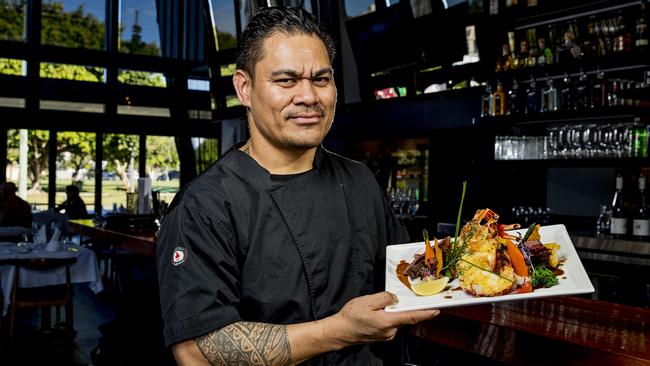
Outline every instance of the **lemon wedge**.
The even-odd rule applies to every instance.
[[[448,283],[449,279],[448,277],[442,277],[435,280],[427,280],[411,285],[413,292],[419,296],[428,296],[436,294],[442,291]]]

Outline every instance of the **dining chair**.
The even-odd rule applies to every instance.
[[[73,323],[73,291],[70,272],[70,266],[78,261],[76,257],[69,258],[44,258],[14,259],[9,263],[16,266],[16,273],[11,291],[7,320],[8,334],[8,341],[11,342],[13,337],[16,313],[17,309],[30,308],[39,308],[41,311],[41,325],[43,331],[45,327],[52,327],[49,323],[51,318],[50,313],[51,306],[65,306],[65,321],[66,335],[72,341],[74,332]],[[29,270],[38,271],[55,272],[64,268],[66,280],[64,284],[36,287],[19,287],[21,268]]]

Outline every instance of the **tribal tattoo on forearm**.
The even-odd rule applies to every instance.
[[[197,346],[212,365],[291,365],[291,351],[288,336],[287,326],[283,325],[249,322],[237,322],[195,339]]]

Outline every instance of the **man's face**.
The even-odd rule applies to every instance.
[[[304,150],[313,148],[320,144],[330,127],[333,119],[336,102],[336,89],[333,77],[333,72],[325,46],[318,37],[309,35],[288,36],[282,33],[276,33],[267,38],[263,44],[263,57],[255,66],[255,78],[253,83],[249,83],[248,98],[244,97],[243,104],[250,109],[251,134],[254,139],[256,134],[276,149],[287,150]]]

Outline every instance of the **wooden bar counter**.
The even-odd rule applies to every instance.
[[[101,228],[94,227],[92,220],[68,220],[68,230],[73,233],[78,234],[93,239],[94,245],[107,246],[111,246],[115,248],[121,248],[134,253],[150,257],[155,257],[156,249],[156,240],[154,235],[150,234],[136,234],[117,231]]]
[[[541,299],[504,302],[475,306],[441,309],[441,314],[432,320],[411,327],[407,332],[411,335],[450,348],[479,355],[508,364],[535,365],[650,365],[650,310],[577,297],[556,297]]]

